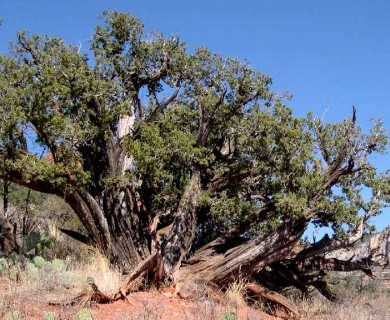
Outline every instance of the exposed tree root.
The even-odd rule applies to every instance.
[[[176,296],[184,299],[199,300],[205,297],[214,301],[220,304],[225,305],[229,303],[226,297],[219,287],[215,283],[200,279],[196,279],[192,280],[189,280],[182,282],[177,283],[175,293]],[[271,315],[262,311],[258,309],[257,311],[259,314],[261,320],[275,320],[280,319],[279,315]],[[285,314],[291,319],[290,312],[292,311],[288,310],[288,314]]]
[[[211,282],[205,280],[199,279],[188,279],[187,281],[181,282],[175,284],[175,296],[185,299],[197,300],[201,299],[205,297],[219,303],[226,303],[226,297],[217,285]]]
[[[88,282],[92,290],[82,293],[70,301],[62,304],[84,306],[92,302],[104,304],[123,299],[127,301],[127,296],[130,292],[140,290],[145,280],[152,281],[157,285],[170,278],[176,288],[175,295],[181,298],[197,300],[206,297],[221,303],[226,303],[226,299],[220,288],[224,287],[236,279],[238,272],[251,278],[253,282],[246,284],[245,289],[250,295],[260,300],[267,301],[276,307],[274,316],[291,319],[299,319],[299,312],[296,306],[288,299],[278,293],[288,287],[296,287],[307,295],[310,287],[314,287],[329,300],[334,302],[338,301],[338,297],[332,292],[324,277],[327,271],[361,271],[372,278],[371,268],[376,262],[371,259],[372,254],[367,258],[343,260],[318,255],[323,246],[328,247],[331,240],[326,237],[319,242],[311,246],[299,247],[294,256],[288,256],[297,245],[299,237],[281,229],[266,237],[253,240],[237,237],[231,239],[219,238],[198,250],[190,259],[181,262],[179,270],[170,274],[165,273],[160,247],[156,247],[155,252],[136,266],[126,277],[117,293],[107,296],[99,290],[91,277]],[[276,319],[268,314],[264,319]],[[267,248],[274,248],[271,252]]]
[[[91,277],[87,277],[87,281],[90,286],[92,290],[84,291],[75,297],[70,300],[59,302],[49,302],[49,305],[76,306],[84,307],[91,304],[93,302],[100,304],[104,304],[111,303],[118,299],[113,298],[115,297],[110,297],[100,291],[95,283],[94,279]]]
[[[262,300],[267,300],[272,302],[283,308],[287,311],[287,317],[297,319],[300,317],[298,309],[292,302],[280,294],[265,288],[255,283],[251,282],[246,284],[245,289],[249,292],[255,295]]]
[[[119,290],[119,292],[113,296],[113,299],[116,300],[120,299],[121,297],[125,299],[127,295],[131,290],[134,286],[135,283],[145,272],[153,270],[156,264],[157,258],[158,258],[157,253],[154,253],[147,258],[142,262],[136,266],[134,270],[128,274]]]
[[[138,265],[133,271],[128,274],[118,292],[110,296],[106,295],[99,289],[95,283],[94,279],[88,276],[87,281],[92,290],[85,291],[70,300],[62,302],[54,302],[48,303],[51,305],[68,305],[75,306],[75,305],[84,307],[92,302],[102,304],[111,303],[123,299],[128,301],[127,294],[131,291],[139,290],[140,284],[140,280],[142,279],[146,272],[153,268],[155,264],[157,258],[156,254],[150,256]]]

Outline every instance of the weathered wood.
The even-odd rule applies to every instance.
[[[91,239],[87,236],[81,233],[76,231],[58,227],[58,230],[72,238],[84,244],[88,244],[86,245],[92,244]]]
[[[196,213],[199,204],[200,186],[200,173],[195,171],[186,187],[180,202],[171,228],[167,235],[160,242],[161,257],[160,266],[158,266],[158,277],[162,279],[173,274],[177,270],[179,269],[181,263],[191,246],[195,235],[196,223]]]
[[[114,186],[106,189],[102,196],[95,199],[92,195],[85,191],[81,190],[67,194],[65,199],[75,212],[88,232],[88,237],[93,244],[106,253],[112,262],[123,268],[128,268],[140,262],[149,256],[148,240],[150,235],[148,234],[149,224],[148,218],[139,211],[133,193],[126,187],[118,188]]]
[[[245,289],[259,297],[262,300],[267,300],[272,302],[276,304],[281,307],[285,308],[288,312],[289,313],[291,313],[292,318],[298,319],[299,317],[299,311],[297,307],[289,300],[287,298],[276,292],[272,291],[257,284],[250,282],[245,285]]]
[[[302,230],[293,227],[289,229],[282,227],[265,236],[262,236],[254,240],[244,240],[244,242],[228,241],[233,240],[221,237],[200,249],[188,260],[183,263],[183,265],[174,275],[175,282],[183,281],[183,279],[190,277],[195,277],[208,280],[220,284],[227,283],[234,280],[238,274],[246,276],[258,271],[265,266],[275,261],[282,260],[287,256],[299,240],[304,229]]]
[[[140,263],[127,275],[120,288],[118,293],[112,298],[118,300],[121,297],[125,298],[131,289],[133,285],[134,282],[144,273],[148,271],[152,271],[155,267],[158,256],[157,252],[156,252]]]
[[[341,260],[334,258],[325,259],[324,257],[318,256],[319,257],[314,257],[306,260],[298,265],[301,271],[305,272],[317,270],[318,271],[322,270],[333,271],[341,271],[345,272],[356,271],[362,271],[368,276],[372,278],[373,276],[372,272],[370,268],[373,264],[369,259],[363,259],[359,261],[348,261]]]
[[[101,304],[106,304],[111,303],[119,299],[116,299],[108,296],[102,292],[100,290],[95,283],[95,280],[91,277],[87,277],[87,282],[91,289],[92,290],[86,290],[82,292],[75,297],[70,300],[60,301],[53,301],[49,302],[49,305],[74,306],[85,307],[89,305],[93,302]]]

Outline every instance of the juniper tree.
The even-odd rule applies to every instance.
[[[325,123],[310,113],[305,117],[296,117],[281,97],[270,89],[271,79],[244,62],[212,53],[204,47],[190,53],[177,37],[168,38],[156,32],[146,33],[141,22],[132,16],[116,12],[104,12],[104,24],[96,27],[89,52],[85,53],[59,39],[20,32],[9,53],[0,56],[0,122],[1,178],[35,190],[61,197],[72,207],[88,234],[82,235],[64,229],[69,234],[97,247],[121,268],[133,268],[119,292],[126,295],[134,281],[148,273],[148,279],[158,283],[170,278],[174,283],[185,282],[189,277],[223,286],[235,280],[239,274],[275,290],[292,285],[306,292],[309,286],[315,286],[330,299],[334,298],[325,283],[317,277],[325,270],[367,270],[362,262],[327,259],[324,253],[352,244],[370,231],[369,218],[380,213],[388,200],[388,175],[379,173],[369,161],[372,153],[385,153],[387,139],[380,121],[374,122],[370,131],[365,134],[356,123],[356,111],[352,110],[351,117],[337,123]],[[302,245],[301,240],[310,223],[331,227],[335,233],[315,243]],[[370,191],[372,197],[362,196]]]

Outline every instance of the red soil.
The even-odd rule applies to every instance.
[[[148,292],[140,292],[134,293],[128,296],[129,302],[123,301],[119,301],[109,304],[99,305],[92,303],[91,307],[93,319],[102,320],[106,319],[115,320],[134,319],[189,320],[207,320],[212,319],[218,320],[223,319],[223,315],[228,312],[237,313],[239,320],[261,320],[276,319],[258,310],[247,307],[238,307],[223,305],[206,298],[197,301],[193,301],[174,297],[171,289],[167,289],[163,292],[154,291]],[[5,314],[11,310],[15,310],[19,311],[22,319],[42,319],[45,314],[53,311],[56,315],[56,319],[74,319],[74,315],[83,307],[61,306],[54,306],[49,304],[50,301],[65,301],[73,296],[68,292],[53,292],[49,294],[42,292],[29,292],[27,287],[20,291],[20,288],[13,288],[12,282],[0,278],[0,319],[6,319]]]

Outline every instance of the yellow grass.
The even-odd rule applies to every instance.
[[[241,307],[246,305],[245,298],[245,281],[241,279],[239,279],[233,283],[229,286],[225,293],[225,295],[230,304],[235,307]]]
[[[302,320],[379,320],[390,319],[390,310],[389,303],[390,297],[385,288],[378,287],[377,292],[359,292],[347,287],[344,292],[338,294],[340,295],[341,301],[337,303],[332,303],[321,296],[316,294],[311,300],[298,301],[297,303],[302,315]]]
[[[111,267],[109,260],[102,254],[96,249],[90,252],[90,255],[85,258],[85,261],[75,263],[71,266],[71,270],[77,275],[78,281],[78,288],[82,290],[88,289],[87,277],[93,277],[98,288],[103,292],[108,295],[112,294],[117,292],[121,284],[122,277],[119,271]]]
[[[118,270],[112,268],[107,258],[97,250],[86,251],[81,261],[70,257],[66,259],[67,269],[63,271],[54,270],[50,265],[39,269],[36,275],[31,278],[23,268],[13,270],[19,275],[9,272],[0,277],[0,317],[12,310],[20,310],[24,313],[24,301],[29,301],[30,305],[34,305],[34,301],[39,302],[46,301],[59,301],[69,299],[84,290],[88,289],[87,277],[93,277],[100,290],[108,295],[117,291],[123,278]],[[342,283],[335,287],[342,300],[338,303],[331,303],[317,293],[308,300],[296,299],[295,303],[299,308],[302,320],[377,320],[390,319],[390,294],[385,287],[370,285],[376,283],[370,282],[364,286],[370,290],[365,290],[360,286],[354,286],[349,283]],[[225,295],[228,301],[228,306],[234,311],[246,305],[244,292],[245,284],[244,280],[238,280],[226,290]],[[203,320],[220,319],[220,313],[210,301],[200,299],[196,304],[193,315],[188,315],[188,319],[199,317]],[[155,305],[149,305],[148,313],[149,319],[154,319],[151,311]],[[155,319],[159,316],[156,310]],[[204,311],[201,316],[200,310]]]

